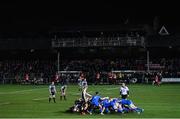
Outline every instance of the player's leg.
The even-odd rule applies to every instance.
[[[66,99],[66,95],[64,91],[63,94],[62,94],[64,98],[65,101]]]
[[[50,103],[52,98],[52,94],[50,94],[49,97],[49,103]]]
[[[53,100],[55,104],[56,102],[55,97],[55,93],[51,96],[53,96]]]
[[[78,83],[79,87],[79,91],[82,91],[82,87],[81,82]]]
[[[121,104],[118,103],[117,102],[115,107],[113,107],[115,110],[115,112],[122,113],[123,113],[123,109]],[[117,107],[117,108],[116,109],[116,107]]]
[[[68,100],[66,98],[66,95],[64,95],[64,100]]]
[[[99,114],[104,115],[104,112],[106,108],[103,106],[102,109],[101,113]]]
[[[152,85],[156,84],[155,83],[155,80],[153,80]]]
[[[51,99],[49,96],[49,102],[50,104]]]
[[[102,108],[103,110],[102,105],[98,104],[99,110],[100,110],[100,114],[102,114]]]
[[[132,109],[138,113],[138,114],[144,111],[145,110],[137,107],[132,103],[130,105],[131,109]]]
[[[157,84],[159,87],[161,83],[160,80],[158,80]]]
[[[60,95],[60,100],[62,100],[62,94],[63,96],[62,91]]]
[[[53,100],[55,104],[56,102],[55,98],[54,97]]]
[[[104,112],[106,113],[110,113],[110,110],[107,108],[106,107]]]
[[[83,105],[82,114],[85,115],[86,113],[90,113],[88,111],[88,103],[86,102],[85,101]]]
[[[106,113],[110,113],[110,109],[109,111],[108,106],[102,106],[102,110],[100,114],[103,115],[104,115],[104,111]]]
[[[123,109],[118,108],[117,111],[119,113],[124,113]]]
[[[91,115],[93,111],[94,107],[94,105],[92,104],[90,104],[90,109],[89,107],[88,113]]]
[[[127,107],[125,106],[121,109],[123,109],[123,113],[127,113],[131,110]]]
[[[89,113],[92,114],[92,111],[96,108],[98,107],[100,111],[101,114],[102,110],[102,106],[98,103],[96,102],[95,104],[91,104]]]

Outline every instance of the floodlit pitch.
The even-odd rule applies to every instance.
[[[67,94],[67,100],[60,100],[60,86],[57,85],[56,103],[51,102],[51,103],[48,102],[48,98],[49,94],[48,89],[48,85],[38,85],[40,86],[34,85],[0,85],[0,118],[9,118],[13,117],[20,118],[74,118],[119,118],[123,117],[128,118],[163,118],[167,117],[169,118],[173,117],[180,118],[180,84],[162,84],[160,87],[156,86],[140,84],[136,85],[132,84],[128,86],[130,90],[130,95],[129,99],[133,100],[133,101],[137,106],[142,107],[145,111],[139,115],[137,113],[119,114],[120,113],[102,115],[98,114],[88,115],[81,115],[78,113],[70,113],[66,112],[74,103],[76,99],[80,98],[81,94],[79,90],[77,85],[68,85]],[[98,90],[101,96],[118,97],[119,95],[119,85],[89,85],[88,92],[93,95]]]

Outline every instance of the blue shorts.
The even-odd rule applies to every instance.
[[[97,107],[99,106],[99,103],[98,102],[94,102],[91,104]]]
[[[107,108],[111,105],[108,104],[104,104],[103,107]]]

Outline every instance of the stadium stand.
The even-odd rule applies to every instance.
[[[155,73],[160,72],[162,77],[171,78],[176,78],[180,75],[179,71],[180,63],[179,53],[180,51],[178,47],[180,44],[177,43],[179,37],[173,34],[169,36],[149,35],[142,25],[141,26],[125,27],[98,27],[91,27],[75,28],[56,30],[49,33],[13,33],[15,34],[1,33],[0,48],[1,57],[0,58],[0,83],[39,83],[41,84],[48,83],[53,80],[54,76],[61,71],[70,71],[85,72],[89,82],[94,83],[95,79],[96,73],[100,72],[103,78],[101,82],[109,82],[108,74],[113,72],[116,76],[114,77],[121,79],[123,74],[126,79],[135,77],[139,80],[136,82],[143,82],[147,74],[154,78]],[[77,82],[78,74],[67,74],[60,73],[61,80],[68,80],[68,82]],[[147,51],[150,52],[149,64],[147,64]],[[59,66],[57,55],[59,52],[60,53]],[[25,81],[27,79],[31,80],[29,82]],[[167,40],[171,37],[171,41]],[[149,65],[149,71],[147,70]]]
[[[36,83],[33,81],[42,79],[43,84],[44,83],[49,83],[53,78],[57,71],[57,64],[56,66],[57,61],[47,60],[42,60],[38,59],[40,60],[32,60],[28,61],[18,60],[4,60],[0,62],[0,71],[1,83],[24,83],[25,78],[26,73],[27,74],[29,75],[29,79],[32,83]],[[60,65],[60,70],[63,71],[81,71],[86,72],[87,76],[87,79],[91,82],[96,79],[95,78],[96,72],[100,72],[106,74],[106,79],[108,76],[108,72],[115,71],[131,70],[134,71],[146,71],[146,61],[142,60],[134,59],[117,59],[113,60],[107,59],[106,60],[98,59],[91,60],[85,59],[87,60],[63,60]],[[157,58],[159,59],[153,59],[151,63],[150,64],[150,69],[157,72],[162,72],[163,77],[173,77],[175,78],[180,76],[179,70],[180,64],[180,59],[167,59],[163,58],[161,59]],[[77,78],[73,80],[77,81],[78,75]]]

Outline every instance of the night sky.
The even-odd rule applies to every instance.
[[[103,25],[112,24],[124,24],[128,20],[128,24],[148,24],[152,25],[154,17],[157,16],[159,19],[161,24],[164,24],[169,27],[180,27],[180,20],[179,16],[180,16],[178,4],[174,3],[171,3],[163,1],[157,3],[156,1],[147,2],[146,0],[137,2],[130,1],[126,2],[121,2],[110,0],[108,1],[110,2],[97,0],[95,1],[89,1],[85,0],[80,2],[81,1],[74,0],[63,2],[32,2],[30,1],[28,2],[24,0],[24,2],[14,2],[16,1],[10,3],[6,2],[0,2],[0,31],[21,31],[25,30],[29,31],[42,30],[50,30],[54,27],[71,26],[75,25],[78,26],[96,24],[105,24]]]

